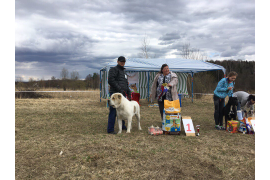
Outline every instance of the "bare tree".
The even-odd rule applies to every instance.
[[[144,58],[148,59],[149,58],[149,54],[150,46],[149,48],[150,41],[147,35],[145,34],[144,38],[142,40],[142,47],[141,45],[142,55],[140,55]]]
[[[81,83],[77,81],[79,78],[79,73],[76,71],[72,71],[70,76],[72,81],[70,82],[70,86],[71,85],[73,90],[75,90],[79,87],[79,83]]]
[[[71,80],[78,80],[79,78],[79,73],[76,71],[72,71],[71,74]]]
[[[31,76],[28,81],[28,87],[33,88],[35,86],[33,85],[37,83],[34,83],[34,80]]]
[[[66,91],[67,87],[67,83],[68,75],[69,73],[67,69],[63,68],[61,72],[61,76],[63,81],[64,79],[62,86],[63,86],[63,90]]]
[[[67,69],[65,68],[63,68],[60,75],[62,78],[62,80],[64,80],[68,79],[68,75],[69,73]]]
[[[51,80],[56,80],[56,78],[57,77],[53,76],[52,75]]]
[[[191,43],[184,43],[181,50],[181,56],[186,59],[202,60],[207,60],[208,58],[208,56],[204,53],[199,50],[201,49],[196,48],[192,48],[190,44]]]

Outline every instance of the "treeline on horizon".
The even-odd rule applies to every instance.
[[[92,74],[94,75],[88,74],[84,80],[79,80],[77,76],[71,76],[71,78],[67,78],[67,76],[62,76],[62,79],[57,79],[52,76],[51,80],[37,80],[39,81],[29,80],[28,82],[24,82],[16,81],[15,84],[17,90],[36,90],[42,88],[54,88],[66,90],[78,90],[99,89],[100,85],[100,76],[97,72]],[[231,60],[225,60],[221,61],[215,60],[208,60],[208,62],[223,66],[226,70],[226,74],[232,71],[238,72],[238,76],[235,82],[235,86],[234,91],[245,91],[251,93],[255,93],[255,61]],[[194,81],[193,88],[193,93],[213,93],[216,87],[218,82],[224,77],[223,71],[208,71],[206,72],[202,72],[194,74],[193,83]],[[191,85],[192,79],[189,75],[187,84],[188,86],[188,91],[191,95]]]
[[[217,61],[209,60],[208,62],[223,66],[226,70],[226,74],[227,74],[232,71],[235,71],[238,75],[235,82],[234,92],[239,91],[244,91],[255,94],[255,61],[247,61],[239,60],[237,61],[233,60],[229,60]],[[223,78],[224,78],[224,74],[223,71],[208,71],[206,72],[202,72],[194,74],[193,83],[194,81],[193,87],[194,89],[193,88],[194,93],[213,93],[216,87],[218,82]],[[188,89],[189,95],[191,92],[191,77],[189,77],[188,80]]]

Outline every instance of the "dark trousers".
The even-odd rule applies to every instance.
[[[223,113],[224,115],[223,111],[225,103],[225,98],[220,98],[214,95],[213,99],[214,99],[215,112],[214,113],[215,125],[218,125],[223,126]]]
[[[110,107],[109,106],[110,110],[108,117],[108,121],[107,132],[110,133],[108,132],[113,132],[114,130],[116,115],[116,109],[111,106]],[[125,126],[125,122],[123,119],[122,121],[122,128],[126,128]],[[112,94],[114,93],[110,93],[110,97]]]
[[[161,100],[163,101],[158,101],[159,108],[161,116],[162,121],[163,120],[163,116],[164,104],[164,99]]]

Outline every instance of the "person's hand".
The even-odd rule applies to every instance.
[[[172,87],[172,86],[169,82],[167,85],[168,87]]]
[[[228,90],[232,90],[234,88],[232,87],[228,87]]]

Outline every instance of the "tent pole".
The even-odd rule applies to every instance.
[[[192,104],[193,102],[193,71],[192,73]]]
[[[101,101],[102,88],[101,84],[102,82],[101,73],[101,69],[100,72],[100,103]]]
[[[108,68],[106,68],[106,107],[109,107],[108,102],[109,96],[108,83]]]
[[[148,70],[148,103],[149,101],[149,78],[150,80],[149,76],[150,74]]]

